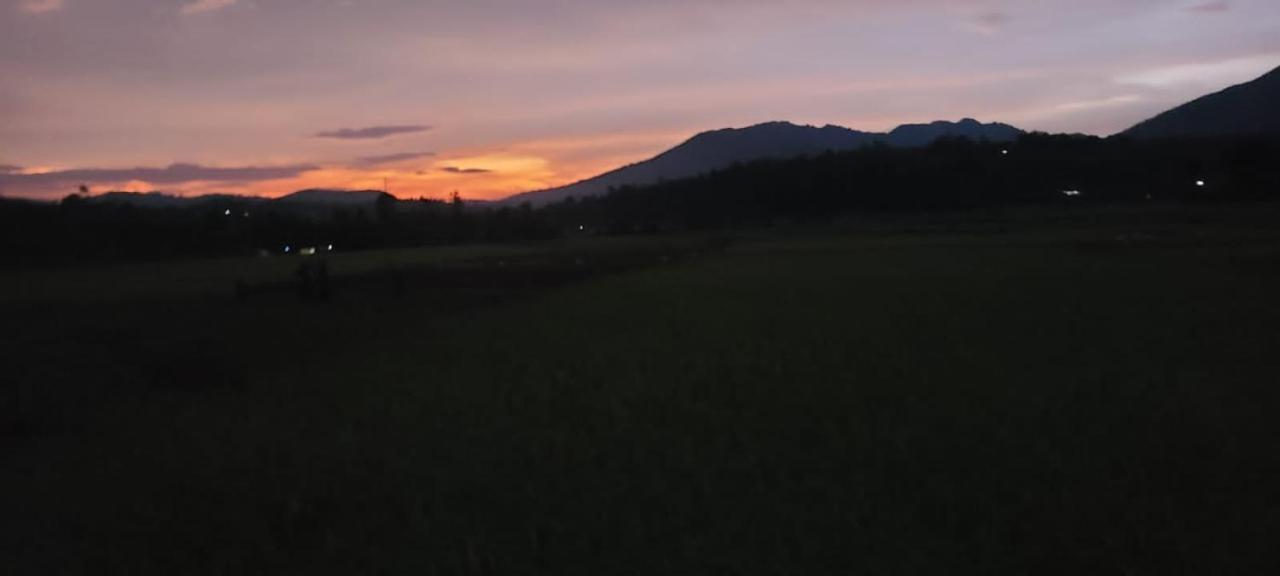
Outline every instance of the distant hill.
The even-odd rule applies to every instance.
[[[1022,130],[1008,124],[998,123],[985,124],[972,119],[964,119],[958,122],[939,121],[928,124],[910,124],[899,126],[888,134],[888,145],[896,147],[917,147],[926,146],[943,137],[960,137],[975,140],[986,140],[996,142],[1006,142],[1013,141],[1023,134]]]
[[[361,190],[355,191],[324,189],[307,189],[276,198],[222,194],[214,194],[195,196],[180,196],[158,192],[132,192],[114,191],[88,197],[86,201],[94,203],[108,203],[127,204],[143,208],[181,208],[222,202],[238,204],[269,204],[287,208],[316,209],[335,207],[372,207],[385,192],[375,190]]]
[[[238,196],[222,194],[214,194],[188,197],[156,192],[135,192],[114,191],[88,197],[86,201],[94,203],[103,203],[126,204],[143,208],[182,208],[222,201],[243,202],[266,202],[270,199],[258,197]]]
[[[929,124],[903,125],[888,133],[864,132],[833,125],[820,127],[796,125],[786,122],[771,122],[739,129],[723,129],[701,133],[681,144],[649,160],[623,167],[590,179],[559,188],[520,194],[503,201],[508,204],[528,201],[537,204],[556,202],[572,196],[581,197],[603,194],[613,187],[647,184],[690,177],[727,167],[735,163],[774,158],[787,158],[856,149],[875,143],[883,143],[897,147],[925,146],[942,137],[964,137],[997,141],[1009,141],[1017,138],[1023,131],[1006,124],[985,124],[972,119],[965,119],[958,122],[936,122]]]
[[[376,203],[379,198],[387,193],[379,190],[360,190],[356,191],[324,189],[308,189],[300,191],[275,199],[275,202],[287,204],[304,204],[338,206],[370,206]]]
[[[1231,87],[1216,93],[1205,96],[1156,116],[1136,125],[1121,134],[1142,139],[1246,135],[1251,134],[1280,134],[1280,67],[1255,80]]]

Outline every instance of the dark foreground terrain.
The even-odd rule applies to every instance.
[[[1280,532],[1280,211],[1275,205],[1009,214],[851,223],[818,232],[753,232],[726,238],[587,239],[540,245],[335,255],[329,299],[299,299],[291,279],[299,258],[5,272],[4,425],[0,456],[0,572],[8,574],[836,574],[1262,574],[1280,569],[1273,543]]]

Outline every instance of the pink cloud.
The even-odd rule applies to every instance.
[[[63,0],[24,0],[18,4],[18,10],[25,13],[32,14],[38,14],[51,12],[59,10],[64,6]]]
[[[237,0],[195,0],[184,5],[181,9],[181,13],[186,15],[216,11],[230,6],[235,4]]]
[[[987,11],[977,15],[965,23],[965,27],[973,31],[986,35],[996,34],[1008,24],[1013,18],[1007,13],[998,11]]]

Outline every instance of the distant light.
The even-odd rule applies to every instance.
[[[1076,197],[1081,195],[1080,190],[1065,190],[1062,192],[1065,196],[1072,197]]]
[[[326,248],[327,251],[333,251],[334,249],[334,248],[333,244],[328,244]]]
[[[580,225],[578,229],[580,230],[578,231],[583,231],[585,230],[585,226],[584,225]]]
[[[291,247],[286,245],[284,248],[284,252],[287,253],[288,253],[291,251]]]
[[[250,213],[247,211],[243,213],[243,215],[246,219],[247,218],[250,216]]]
[[[1001,151],[1002,156],[1003,155],[1007,155],[1009,154],[1009,150],[1005,149]]]
[[[224,211],[224,215],[229,216],[231,215],[231,211],[232,210],[228,209]]]
[[[317,251],[315,247],[305,247],[300,250],[300,255],[314,255]]]
[[[1207,183],[1203,180],[1197,180],[1195,183],[1197,187],[1205,187]]]

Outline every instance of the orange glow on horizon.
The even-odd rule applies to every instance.
[[[680,143],[694,133],[681,131],[597,134],[515,142],[480,148],[462,149],[368,165],[358,162],[315,162],[316,168],[290,177],[247,182],[206,180],[177,182],[151,182],[139,179],[111,181],[58,180],[32,184],[26,187],[10,186],[5,194],[54,199],[73,192],[82,182],[95,194],[111,191],[140,192],[158,192],[187,197],[206,194],[224,194],[280,197],[299,190],[316,188],[360,190],[382,190],[385,185],[390,193],[402,199],[430,198],[445,199],[456,190],[463,198],[477,200],[497,200],[516,194],[568,185],[653,156]],[[234,164],[267,167],[300,163],[298,158],[279,157],[260,163],[247,162]],[[61,170],[48,167],[27,167],[20,174],[42,174]]]
[[[370,167],[334,165],[303,173],[296,177],[251,183],[231,191],[225,183],[200,182],[172,188],[189,195],[216,192],[277,197],[307,188],[362,189],[382,190],[385,181],[389,192],[401,199],[431,198],[444,199],[455,190],[465,199],[496,200],[516,194],[568,185],[650,157],[682,141],[690,134],[664,132],[573,137],[515,143],[490,149],[460,150],[422,159],[412,159]]]

